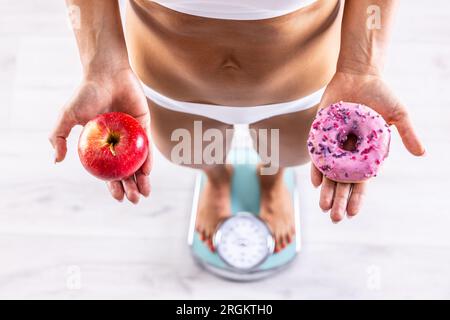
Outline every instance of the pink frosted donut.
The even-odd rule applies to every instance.
[[[312,125],[308,140],[308,148],[314,165],[329,179],[339,182],[361,182],[377,175],[380,166],[388,154],[390,141],[390,129],[382,117],[376,112],[365,105],[345,102],[340,102],[331,105],[319,111]]]

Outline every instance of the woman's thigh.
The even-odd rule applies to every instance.
[[[227,153],[231,144],[233,126],[215,120],[200,116],[191,114],[173,111],[160,106],[147,98],[151,119],[151,132],[153,141],[158,149],[166,158],[175,163],[195,168],[204,168],[209,165],[225,163]]]
[[[286,167],[304,164],[310,161],[307,145],[307,140],[311,124],[317,111],[317,105],[309,109],[297,112],[277,116],[251,124],[250,127],[257,133],[253,136],[256,149],[264,148],[264,153],[269,152],[278,152],[278,158],[280,167]],[[277,145],[273,145],[272,139],[257,139],[258,133],[261,129],[269,131],[270,130],[278,129],[278,141]]]

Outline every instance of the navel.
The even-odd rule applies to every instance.
[[[237,59],[232,55],[227,55],[223,60],[220,66],[221,69],[230,70],[240,70],[241,68],[241,66]]]

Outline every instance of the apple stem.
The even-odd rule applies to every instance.
[[[115,147],[119,142],[120,141],[120,137],[119,133],[113,131],[109,131],[108,134],[106,141],[106,144],[109,145],[110,152],[111,152],[113,156],[116,156]]]
[[[113,156],[116,156],[116,151],[115,153],[114,145],[112,144],[110,144],[110,150]]]

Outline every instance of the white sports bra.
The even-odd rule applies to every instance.
[[[287,14],[314,3],[317,0],[155,0],[151,0],[163,6],[173,10],[188,14],[204,17],[221,19],[244,20],[255,20],[271,18]]]

